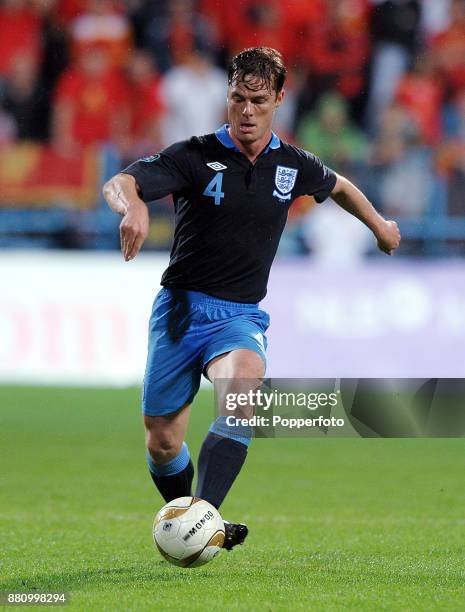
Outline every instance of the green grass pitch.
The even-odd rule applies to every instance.
[[[223,552],[210,564],[199,569],[178,569],[163,562],[151,542],[152,517],[163,503],[146,474],[138,390],[60,389],[4,387],[0,389],[0,530],[1,552],[0,590],[20,592],[70,592],[69,610],[371,610],[463,610],[465,605],[465,452],[463,439],[415,439],[405,440],[345,439],[254,440],[246,465],[221,510],[225,519],[248,522],[251,533],[245,545],[229,553]],[[211,393],[203,391],[194,403],[188,441],[195,458],[213,414]]]

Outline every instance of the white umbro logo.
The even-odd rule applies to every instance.
[[[216,171],[218,171],[226,169],[228,167],[218,162],[214,161],[216,162],[211,162],[206,164],[207,166]]]

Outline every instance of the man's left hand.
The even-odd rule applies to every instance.
[[[400,231],[396,222],[391,220],[386,220],[375,233],[377,240],[379,249],[388,255],[392,255],[399,246],[401,239]]]

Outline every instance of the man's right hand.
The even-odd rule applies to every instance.
[[[140,191],[136,182],[133,176],[123,173],[119,173],[105,183],[103,187],[103,194],[109,206],[114,212],[123,216],[120,226],[120,235],[121,249],[125,262],[133,259],[138,253],[148,234],[149,226],[149,214],[147,206],[140,197]]]
[[[129,206],[120,224],[120,233],[121,249],[125,262],[134,259],[139,252],[148,234],[149,226],[149,213],[146,204],[141,201]]]

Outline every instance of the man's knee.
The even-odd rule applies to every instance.
[[[144,416],[144,424],[146,435],[146,447],[152,459],[155,464],[165,464],[179,455],[185,436],[188,421],[189,409],[189,404],[185,404],[180,410],[167,416]]]
[[[175,433],[161,423],[158,424],[151,419],[151,422],[147,423],[147,419],[144,420],[145,428],[146,448],[155,464],[164,464],[175,458],[180,452],[183,440],[178,438]]]

